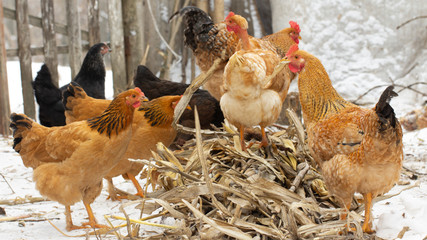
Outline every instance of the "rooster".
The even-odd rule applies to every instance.
[[[299,73],[298,84],[300,100],[302,107],[304,122],[307,128],[308,144],[311,154],[321,169],[327,186],[331,193],[337,197],[345,208],[349,211],[353,194],[357,191],[363,195],[365,206],[365,218],[362,228],[365,233],[373,233],[371,219],[372,199],[389,191],[399,179],[403,157],[402,128],[395,116],[394,110],[389,104],[391,98],[397,95],[391,86],[385,89],[375,107],[371,109],[362,108],[343,99],[333,87],[327,73],[319,59],[305,51],[299,50],[296,44],[287,52],[287,57],[290,62],[289,67],[294,73]],[[346,219],[346,214],[341,214],[341,220]]]
[[[219,67],[204,85],[204,88],[208,90],[211,95],[219,101],[222,95],[220,88],[223,83],[224,73],[224,69],[229,59],[239,48],[239,39],[236,34],[228,31],[224,22],[215,24],[207,13],[196,7],[188,6],[171,15],[170,20],[178,16],[183,16],[185,24],[185,28],[184,32],[185,38],[185,45],[191,48],[196,58],[196,62],[202,72],[207,72],[213,64],[215,60],[219,58],[223,60]],[[300,27],[296,22],[290,21],[290,27],[259,39],[251,37],[251,41],[255,41],[260,40],[260,45],[276,52],[282,57],[284,57],[290,46],[299,42]]]
[[[225,118],[239,129],[242,150],[247,150],[244,141],[244,128],[260,125],[262,136],[261,146],[268,146],[268,140],[265,131],[265,127],[275,122],[278,118],[282,108],[282,104],[287,94],[290,83],[290,78],[285,69],[282,69],[276,76],[272,76],[276,66],[280,63],[281,58],[275,51],[264,49],[259,45],[252,42],[247,33],[247,20],[238,15],[231,14],[226,18],[227,29],[236,33],[241,41],[242,49],[233,54],[226,65],[224,72],[223,96],[221,97],[220,104],[224,114]],[[272,78],[270,82],[268,77]]]
[[[64,108],[62,104],[62,92],[66,90],[69,84],[67,84],[58,89],[53,83],[51,77],[48,67],[44,64],[32,83],[36,100],[39,106],[39,119],[41,124],[48,127],[55,126],[61,126],[65,125]],[[87,53],[82,64],[80,71],[73,80],[82,86],[90,97],[105,99],[105,76],[106,74],[103,56],[111,50],[106,43],[99,43],[92,46]]]
[[[66,227],[67,231],[89,227],[107,227],[97,223],[90,205],[100,193],[102,188],[102,180],[120,160],[125,153],[131,140],[134,110],[139,107],[144,95],[138,87],[119,94],[100,115],[84,121],[75,122],[64,126],[50,128],[40,125],[23,114],[12,113],[10,126],[13,131],[14,142],[13,147],[15,151],[19,153],[25,166],[34,168],[33,179],[39,192],[50,199],[66,206]],[[81,226],[73,225],[70,206],[82,200],[85,206],[90,220]]]
[[[143,169],[143,164],[136,162],[129,161],[129,158],[134,159],[146,159],[151,157],[151,151],[155,151],[157,142],[162,142],[165,146],[169,146],[173,141],[177,133],[175,129],[171,126],[174,114],[174,108],[182,96],[163,96],[141,104],[141,105],[135,113],[132,127],[133,131],[132,137],[127,150],[117,165],[111,169],[109,173],[104,176],[108,183],[109,197],[113,200],[127,197],[118,197],[113,184],[112,178],[121,175],[126,179],[130,179],[137,190],[136,196],[144,197],[143,190],[135,177]],[[66,121],[68,125],[73,122],[87,119],[97,115],[106,109],[111,101],[109,100],[97,99],[89,97],[80,86],[72,82],[64,94],[64,101]]]

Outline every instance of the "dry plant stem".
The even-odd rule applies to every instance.
[[[219,64],[224,60],[220,59],[216,59],[210,69],[205,73],[201,73],[198,77],[194,79],[190,85],[186,90],[183,95],[181,99],[178,103],[174,111],[174,120],[172,124],[172,125],[176,130],[178,121],[186,108],[194,92],[207,81],[218,68]]]
[[[293,192],[298,188],[302,180],[310,168],[310,165],[306,162],[305,161],[305,166],[298,174],[295,178],[290,189],[289,190]]]
[[[195,108],[194,113],[195,117],[196,137],[196,142],[199,159],[201,163],[202,169],[203,174],[213,203],[215,206],[225,214],[232,216],[232,215],[216,198],[213,193],[213,188],[211,179],[209,175],[208,167],[208,163],[207,162],[206,157],[203,153],[202,137],[200,131],[201,128],[197,109],[197,105]]]
[[[15,193],[15,192],[7,180],[4,176],[4,175],[0,173],[0,174],[7,184],[11,190],[14,195]]]
[[[202,135],[211,136],[231,136],[234,135],[227,132],[209,130],[205,129],[201,129],[200,132]],[[183,133],[190,134],[196,134],[196,130],[195,129],[183,126],[181,124],[177,124],[177,126],[176,130]]]
[[[427,18],[427,16],[418,16],[413,18],[409,20],[408,20],[396,27],[396,29],[398,29],[409,23],[418,19]]]
[[[23,198],[19,197],[12,199],[0,200],[0,205],[16,205],[30,203],[34,203],[38,202],[47,201],[47,199],[43,197],[37,197],[27,196]]]
[[[28,214],[19,216],[8,217],[4,217],[0,218],[0,222],[13,221],[19,220],[22,219],[29,218],[33,216],[32,214]]]
[[[170,229],[174,229],[178,228],[176,226],[172,226],[160,224],[153,223],[139,220],[131,219],[129,217],[129,221],[133,223],[136,223],[150,226],[166,228]],[[109,217],[121,220],[128,220],[124,217],[122,217],[114,215],[110,215],[107,217]]]

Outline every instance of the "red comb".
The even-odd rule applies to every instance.
[[[299,33],[301,32],[301,30],[299,26],[296,22],[292,21],[289,21],[289,23],[292,29],[293,28],[294,29]]]
[[[236,14],[234,12],[230,11],[226,18],[225,17],[226,20],[234,16]]]
[[[295,44],[293,45],[292,45],[286,54],[286,57],[289,58],[290,58],[293,53],[298,50],[299,50],[298,45],[299,44]]]
[[[141,94],[142,96],[146,96],[144,94],[139,87],[135,87],[135,89],[133,90],[135,90]]]

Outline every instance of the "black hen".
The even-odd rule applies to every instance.
[[[187,84],[179,83],[166,80],[162,80],[158,78],[144,65],[139,65],[134,78],[134,85],[142,90],[148,99],[152,99],[167,95],[182,95],[189,85]],[[193,94],[189,104],[193,110],[196,105],[197,107],[200,119],[201,128],[206,129],[211,128],[210,123],[218,127],[222,126],[222,122],[225,120],[218,101],[205,90],[199,89]],[[194,117],[194,112],[186,109],[179,121],[183,126],[195,128]]]
[[[51,76],[49,70],[46,65],[43,65],[32,84],[36,100],[39,106],[39,118],[42,125],[50,127],[53,126],[61,126],[65,125],[65,121],[64,108],[62,102],[62,92],[66,90],[69,84],[67,84],[58,89],[52,82]],[[92,97],[101,99],[105,99],[105,78],[106,72],[103,57],[110,50],[106,43],[99,43],[92,46],[87,53],[82,64],[80,71],[73,80],[83,87],[87,94]]]

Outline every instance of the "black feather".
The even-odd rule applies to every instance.
[[[158,78],[144,65],[139,65],[134,78],[134,85],[143,91],[147,98],[151,100],[162,96],[173,95],[182,95],[190,84],[179,83],[166,80],[162,80]],[[213,124],[218,127],[221,127],[224,120],[224,116],[222,112],[218,101],[205,90],[199,89],[193,94],[189,104],[192,110],[196,105],[199,113],[201,126],[203,129],[207,129],[211,128],[210,124]],[[180,123],[187,127],[195,128],[194,121],[194,112],[186,109],[180,119]],[[156,116],[147,115],[147,117],[154,117]]]
[[[377,114],[379,118],[380,126],[380,131],[384,131],[387,127],[389,125],[395,129],[396,125],[397,120],[395,115],[394,110],[389,104],[392,97],[398,96],[398,94],[397,93],[393,91],[394,86],[388,86],[384,91],[375,107],[375,111]]]

